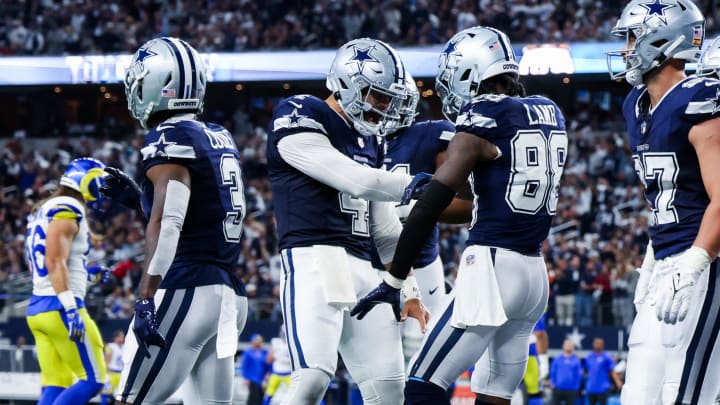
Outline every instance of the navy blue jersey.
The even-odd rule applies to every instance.
[[[280,248],[304,247],[318,244],[344,247],[351,254],[365,260],[370,260],[370,227],[369,202],[343,193],[308,176],[286,163],[280,155],[277,145],[282,138],[299,133],[316,133],[327,137],[334,148],[359,163],[377,168],[382,165],[382,145],[378,137],[362,135],[353,128],[323,100],[313,96],[302,95],[288,98],[279,103],[270,122],[267,156]]]
[[[644,86],[634,88],[626,98],[623,109],[636,171],[645,187],[645,196],[653,213],[648,228],[656,259],[660,259],[683,251],[690,247],[696,238],[703,215],[710,201],[703,184],[696,152],[688,138],[689,132],[694,125],[717,116],[720,111],[720,81],[703,78],[688,78],[679,83],[668,92],[652,112],[648,111],[649,97]]]
[[[156,165],[172,163],[187,167],[191,177],[191,190],[189,204],[173,262],[162,282],[161,288],[186,288],[214,284],[226,284],[235,289],[236,293],[244,295],[242,283],[234,272],[241,249],[240,241],[245,204],[238,149],[230,133],[221,126],[192,120],[160,124],[146,135],[142,151],[144,173]],[[152,209],[154,186],[145,177],[141,202],[144,213],[148,218]],[[172,194],[165,197],[172,198]]]
[[[388,170],[413,175],[422,172],[434,174],[436,168],[436,158],[438,154],[446,150],[449,142],[456,132],[453,124],[445,120],[418,122],[409,127],[401,129],[387,138],[387,149],[384,162]],[[439,231],[437,225],[431,236],[419,254],[414,266],[416,268],[424,267],[432,263],[438,256],[438,239]]]
[[[478,163],[472,170],[470,180],[474,197],[473,216],[467,245],[478,244],[505,248],[525,252],[537,252],[543,240],[547,237],[551,223],[551,216],[555,214],[558,199],[560,178],[566,161],[568,139],[565,130],[565,120],[560,110],[554,102],[542,96],[518,97],[483,95],[463,108],[456,122],[456,131],[469,133],[481,137],[494,144],[501,150],[502,156],[494,161]]]

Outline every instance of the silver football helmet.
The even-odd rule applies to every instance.
[[[696,75],[709,77],[720,78],[720,36],[717,36],[702,53],[697,66]]]
[[[188,110],[201,112],[206,85],[206,68],[198,52],[183,40],[175,38],[164,37],[150,40],[141,46],[134,56],[127,70],[124,84],[129,109],[133,117],[138,120],[143,128],[147,128],[147,121],[155,113],[168,110]]]
[[[405,77],[405,69],[397,53],[388,45],[381,41],[367,38],[351,40],[339,48],[327,76],[326,87],[337,95],[337,100],[345,113],[352,121],[355,128],[364,135],[384,135],[388,122],[399,119],[400,108],[406,96]],[[371,97],[375,103],[370,102]]]
[[[443,113],[447,119],[452,121],[462,108],[466,104],[479,94],[481,82],[491,77],[506,73],[519,77],[519,67],[508,37],[500,31],[494,28],[477,26],[465,29],[454,35],[447,43],[439,59],[439,69],[437,74],[435,86],[443,105]]]
[[[407,95],[401,104],[399,115],[399,120],[389,120],[384,131],[387,134],[391,134],[400,129],[410,127],[418,114],[417,109],[417,105],[419,101],[419,91],[414,79],[408,71],[406,71],[406,76],[405,83]]]
[[[625,37],[627,50],[607,52],[607,60],[608,70],[612,79],[624,78],[632,86],[643,84],[643,75],[660,66],[670,59],[681,59],[691,62],[697,61],[704,36],[705,19],[695,4],[689,0],[632,0],[624,9],[612,32],[614,36]],[[615,73],[612,64],[618,58],[622,58],[626,69]]]

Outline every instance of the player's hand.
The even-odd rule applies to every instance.
[[[650,283],[653,276],[652,270],[645,270],[642,268],[637,268],[636,271],[638,271],[639,275],[634,296],[633,304],[637,306],[638,305],[644,303],[646,298],[650,291]]]
[[[432,174],[421,172],[422,173],[417,173],[407,187],[405,189],[401,201],[400,200],[401,205],[405,205],[409,203],[412,199],[417,199],[423,192],[432,179]]]
[[[131,177],[121,170],[113,167],[105,167],[106,176],[104,178],[104,184],[100,189],[101,192],[112,199],[131,209],[139,209],[141,192],[140,188],[137,184]]]
[[[369,311],[373,309],[376,304],[387,303],[391,305],[396,321],[401,321],[400,298],[400,289],[392,287],[383,280],[375,289],[359,300],[357,304],[352,309],[350,313],[351,316],[356,316],[361,321]]]
[[[135,301],[135,314],[133,326],[134,333],[138,342],[139,350],[142,351],[146,358],[150,358],[149,346],[154,345],[163,348],[167,347],[165,339],[157,329],[156,310],[153,297],[149,298],[140,298]]]
[[[656,313],[659,320],[669,324],[674,324],[679,321],[682,322],[688,314],[691,301],[696,290],[694,287],[697,283],[702,272],[708,270],[711,260],[710,255],[703,248],[692,246],[681,255],[673,260],[673,265],[676,270],[670,275],[664,278],[657,292],[658,296],[655,303]]]
[[[65,315],[64,319],[66,326],[68,330],[68,335],[70,339],[74,341],[81,342],[84,340],[85,330],[85,326],[81,316],[77,309],[73,308],[74,309],[65,310],[64,316]]]
[[[401,313],[401,321],[405,322],[409,316],[418,320],[422,334],[426,332],[426,326],[430,318],[430,313],[420,298],[414,298],[409,300],[405,301]]]
[[[88,276],[88,281],[94,283],[98,283],[103,284],[109,281],[110,275],[110,269],[104,266],[87,266],[86,269]]]

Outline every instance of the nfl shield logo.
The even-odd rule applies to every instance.
[[[365,145],[364,140],[362,137],[358,137],[358,144],[360,148],[364,148]]]
[[[470,266],[471,265],[475,264],[475,255],[471,255],[473,254],[466,256],[466,265]]]

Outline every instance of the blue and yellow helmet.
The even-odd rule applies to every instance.
[[[99,202],[103,197],[99,189],[104,185],[104,174],[105,164],[93,158],[77,158],[70,163],[60,180],[60,185],[68,187],[81,193],[84,200],[88,203]]]

